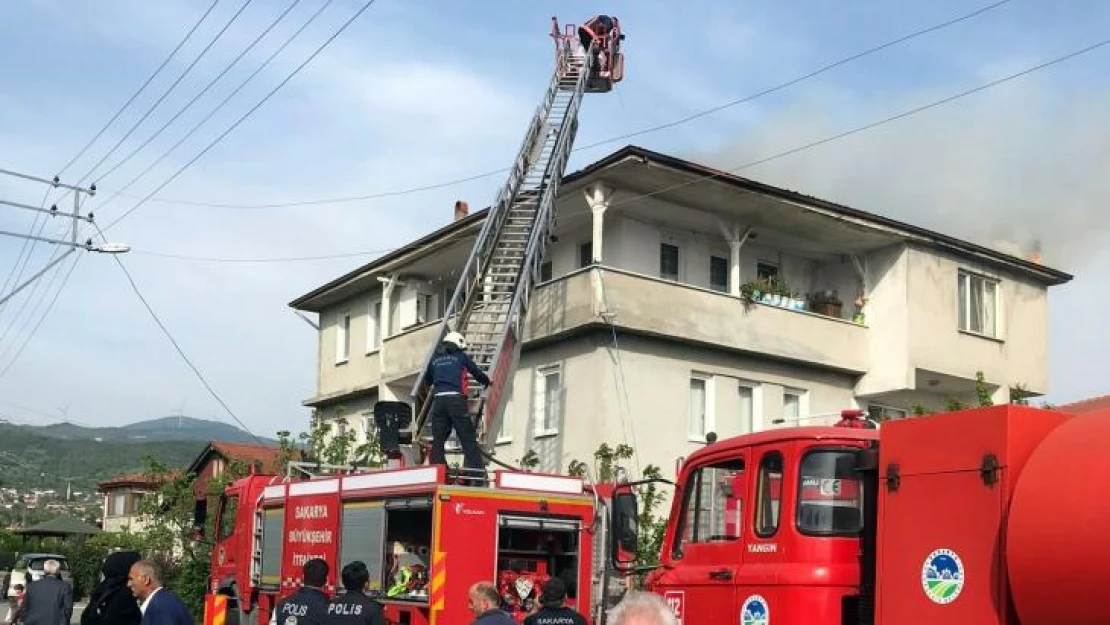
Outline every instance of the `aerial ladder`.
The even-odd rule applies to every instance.
[[[468,390],[468,411],[475,423],[479,445],[487,459],[491,459],[519,356],[530,299],[555,221],[555,202],[575,139],[580,104],[585,93],[608,93],[623,77],[623,57],[619,46],[624,37],[617,18],[609,18],[613,27],[603,35],[596,31],[587,51],[579,43],[580,29],[569,24],[561,31],[557,18],[552,18],[552,33],[556,49],[554,73],[544,97],[531,122],[508,177],[488,211],[483,224],[412,389],[413,408],[398,402],[380,402],[384,409],[375,408],[375,417],[386,449],[393,448],[403,464],[425,462],[431,439],[430,417],[433,398],[425,373],[438,345],[449,332],[458,331],[466,338],[468,354],[492,381],[483,396],[481,386],[470,379]],[[453,435],[447,452],[459,451]],[[400,453],[403,444],[410,453]]]

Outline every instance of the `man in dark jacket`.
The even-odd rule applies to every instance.
[[[361,561],[352,561],[343,568],[341,575],[345,593],[334,598],[329,602],[324,621],[325,625],[386,625],[381,605],[365,594],[370,576],[365,563]]]
[[[525,618],[524,625],[587,625],[587,621],[581,614],[566,606],[567,588],[562,579],[557,577],[549,580],[544,586],[539,602],[542,607],[535,613]]]
[[[163,587],[162,574],[160,568],[151,560],[140,560],[130,567],[128,586],[139,601],[142,614],[141,625],[195,625],[192,617],[184,603],[175,593]]]
[[[329,568],[327,562],[319,557],[307,561],[303,566],[303,585],[296,592],[277,604],[274,615],[274,619],[277,625],[323,625],[328,609],[329,600],[322,588],[326,585]]]
[[[44,564],[44,575],[38,580],[27,585],[20,613],[22,623],[26,625],[70,625],[73,609],[73,594],[70,585],[58,578],[59,562],[53,559],[47,559]]]
[[[453,428],[456,433],[464,453],[464,467],[475,472],[484,468],[477,440],[475,426],[468,413],[467,402],[467,372],[486,388],[490,385],[490,379],[465,352],[466,342],[459,332],[449,332],[438,347],[426,370],[426,378],[434,389],[434,401],[431,411],[432,447],[429,460],[433,464],[446,464],[444,446]]]
[[[515,620],[506,612],[499,608],[501,599],[494,585],[489,582],[480,582],[473,585],[469,591],[469,608],[477,617],[472,625],[517,625]]]

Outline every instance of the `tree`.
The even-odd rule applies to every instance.
[[[204,596],[207,589],[215,528],[215,514],[207,515],[203,534],[198,538],[195,533],[194,518],[196,495],[195,475],[174,470],[148,457],[147,475],[161,485],[153,496],[145,497],[140,505],[140,513],[148,522],[144,531],[146,555],[163,566],[166,586],[177,593],[186,604],[197,623],[203,618]],[[248,474],[248,469],[243,463],[231,461],[221,476],[209,482],[205,495],[210,499],[207,510],[216,510],[215,500],[231,482]]]

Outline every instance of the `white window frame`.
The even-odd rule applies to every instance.
[[[688,377],[687,388],[687,403],[688,407],[687,428],[687,437],[690,442],[706,443],[706,433],[714,431],[715,426],[713,380],[713,375],[693,371]],[[693,388],[695,380],[703,382],[704,412],[704,421],[702,425],[702,431],[698,432],[695,427],[695,415],[693,411]]]
[[[501,425],[496,437],[495,444],[497,445],[512,443],[511,422],[511,410],[506,409],[503,414]]]
[[[1001,280],[994,277],[960,268],[958,272],[957,283],[957,300],[956,304],[957,326],[960,332],[976,336],[992,339],[1001,340],[1002,334],[1002,323]],[[973,288],[977,288],[985,292],[986,284],[992,284],[994,288],[993,307],[993,328],[985,328],[983,332],[971,329],[971,320],[974,313],[971,303],[971,293]],[[985,299],[981,294],[980,302]]]
[[[750,389],[752,400],[751,433],[762,431],[764,429],[762,384],[751,380],[739,379],[737,387],[737,395],[739,396],[741,389]]]
[[[380,297],[376,297],[369,300],[367,310],[367,338],[366,353],[371,354],[377,351],[381,348],[382,331],[381,315],[383,302]]]
[[[783,411],[782,417],[784,425],[788,427],[802,424],[809,415],[809,391],[806,389],[791,387],[784,387],[782,401]],[[789,395],[798,397],[798,414],[792,418],[787,416],[786,411],[786,397]]]
[[[534,385],[533,410],[534,430],[534,437],[538,438],[558,435],[563,413],[562,399],[563,399],[564,382],[563,367],[559,364],[543,366],[537,369]],[[553,375],[558,376],[559,384],[559,389],[556,401],[556,413],[551,421],[553,427],[544,427],[547,420],[547,379]]]
[[[349,311],[339,312],[335,328],[336,336],[336,365],[348,362],[350,355],[350,340],[351,314]]]

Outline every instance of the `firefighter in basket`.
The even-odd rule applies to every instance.
[[[390,578],[392,582],[386,593],[388,598],[410,598],[427,596],[428,571],[427,548],[409,545],[399,542],[394,542]]]

